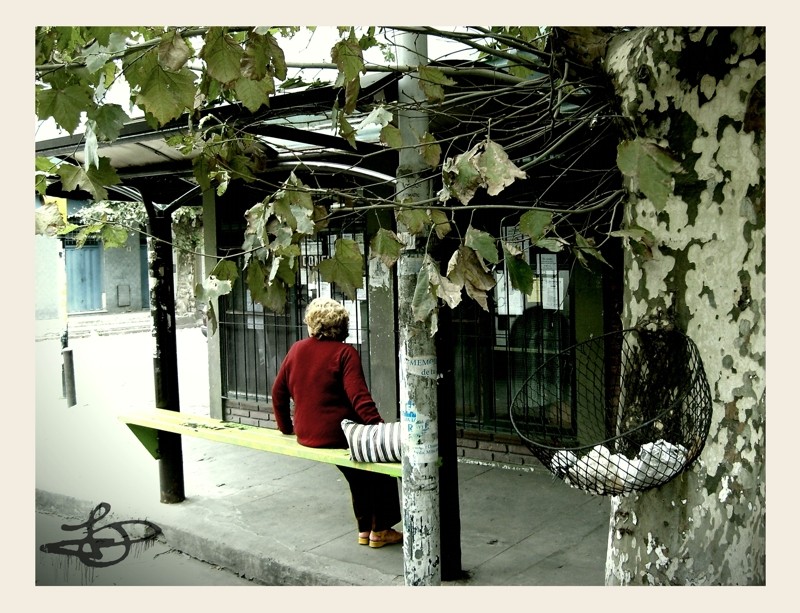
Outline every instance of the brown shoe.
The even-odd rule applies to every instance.
[[[391,528],[383,531],[372,531],[369,537],[369,546],[372,548],[379,548],[388,545],[402,543],[403,538],[403,534]]]
[[[364,532],[359,532],[358,535],[358,544],[361,545],[368,545],[369,543],[369,539],[370,533],[371,532],[368,531]]]

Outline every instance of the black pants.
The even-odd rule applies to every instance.
[[[378,531],[390,528],[402,519],[397,478],[379,473],[355,469],[349,467],[337,466],[348,482],[350,489],[354,514],[357,522],[359,532]]]

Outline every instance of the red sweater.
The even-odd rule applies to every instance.
[[[347,448],[347,442],[341,427],[341,421],[346,418],[360,423],[371,424],[383,422],[367,386],[358,352],[354,347],[339,341],[325,340],[310,337],[292,344],[279,370],[272,388],[273,409],[279,430],[285,434],[295,433],[300,444],[311,447]],[[295,400],[294,425],[290,415],[290,397]]]

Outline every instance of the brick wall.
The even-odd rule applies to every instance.
[[[539,462],[521,442],[518,436],[509,434],[480,432],[472,430],[457,429],[457,451],[459,458],[530,468],[540,466]]]
[[[249,401],[240,401],[233,399],[228,399],[223,401],[223,420],[250,425],[275,429],[277,428],[272,411],[271,404],[266,402],[262,403]]]
[[[525,446],[521,444],[519,437],[514,435],[495,433],[487,433],[462,429],[457,429],[457,456],[461,459],[519,467],[532,468],[541,465]],[[223,409],[224,420],[239,423],[275,429],[276,425],[270,403],[266,402],[241,401],[233,399],[224,400]]]

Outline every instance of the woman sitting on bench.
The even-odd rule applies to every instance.
[[[295,434],[299,444],[309,447],[347,448],[347,442],[341,424],[343,418],[368,425],[383,422],[367,386],[358,351],[344,342],[348,335],[349,315],[343,305],[333,299],[317,298],[309,304],[304,318],[310,337],[296,342],[290,348],[277,374],[272,390],[273,409],[278,428],[284,434]],[[402,542],[402,534],[392,528],[402,519],[397,480],[391,476],[337,465],[348,482],[358,530],[358,543],[375,548]],[[294,399],[294,422],[290,413],[290,399]]]

